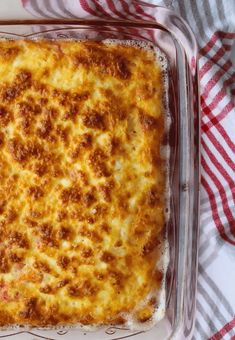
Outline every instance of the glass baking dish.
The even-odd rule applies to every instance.
[[[129,338],[152,340],[157,339],[188,339],[192,338],[195,310],[195,302],[197,270],[198,234],[199,163],[200,152],[199,147],[200,136],[199,119],[197,49],[195,39],[188,25],[173,12],[165,8],[151,5],[141,4],[151,11],[151,15],[155,17],[156,21],[104,20],[83,20],[5,21],[0,21],[0,39],[85,39],[100,40],[109,39],[146,41],[161,49],[167,58],[168,66],[168,98],[171,123],[166,142],[170,149],[170,161],[169,181],[171,190],[170,205],[170,216],[167,226],[170,259],[166,277],[166,316],[151,329],[146,331],[142,330],[134,331],[124,327],[112,325],[89,333],[84,329],[69,328],[45,329],[12,328],[7,330],[2,329],[0,338],[10,336],[20,340],[41,338],[46,339],[80,339],[93,340],[98,339],[109,340]]]

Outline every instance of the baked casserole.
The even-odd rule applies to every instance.
[[[157,264],[161,260],[165,220],[165,163],[161,155],[165,122],[163,106],[164,83],[161,66],[152,50],[129,44],[87,41],[7,40],[0,42],[0,326],[15,324],[37,326],[63,325],[80,323],[86,325],[121,324],[129,321],[144,322],[152,318],[158,305],[158,295],[163,286],[163,272]]]

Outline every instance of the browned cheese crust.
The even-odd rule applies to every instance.
[[[119,324],[125,322],[125,315],[129,314],[135,320],[143,322],[153,316],[156,300],[153,296],[161,287],[162,274],[156,269],[156,263],[161,255],[158,247],[161,242],[164,225],[164,191],[165,187],[164,166],[160,153],[164,128],[164,113],[162,108],[163,88],[162,74],[153,52],[130,46],[89,42],[63,41],[0,41],[0,326],[9,324],[52,325],[81,323],[86,324]]]

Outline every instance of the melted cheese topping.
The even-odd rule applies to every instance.
[[[90,325],[126,323],[126,314],[138,321],[148,320],[153,315],[157,301],[153,296],[161,288],[162,274],[155,266],[159,258],[164,224],[164,192],[165,188],[164,165],[160,155],[160,150],[164,128],[164,116],[162,108],[163,84],[161,69],[153,52],[131,46],[90,42],[60,41],[20,41],[0,41],[0,325],[13,324],[26,324],[39,326],[78,323]]]

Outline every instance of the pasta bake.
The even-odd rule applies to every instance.
[[[157,265],[162,255],[165,219],[165,164],[161,156],[161,149],[164,133],[164,119],[163,100],[164,84],[161,66],[152,50],[129,44],[88,41],[44,40],[1,40],[0,45],[0,326],[15,324],[41,326],[75,324],[91,325],[124,324],[130,320],[145,322],[153,317],[158,301],[158,292],[162,288],[163,274]]]

